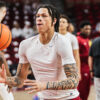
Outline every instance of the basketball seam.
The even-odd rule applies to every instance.
[[[0,39],[2,35],[2,23],[1,25],[1,33],[0,31],[1,35],[0,33]]]
[[[7,44],[10,39],[10,31],[9,33],[9,37],[7,41],[0,49],[1,49]]]

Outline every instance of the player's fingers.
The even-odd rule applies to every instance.
[[[30,94],[38,92],[39,91],[33,90],[28,92]]]
[[[5,66],[6,65],[2,64],[2,70],[6,76],[6,71]]]
[[[25,83],[33,83],[37,81],[35,80],[30,80],[28,79],[23,82]]]
[[[37,90],[37,87],[29,87],[24,89],[26,90],[25,91]]]
[[[0,79],[0,83],[5,83],[5,80],[4,79]]]
[[[24,82],[24,85],[27,86],[36,86],[38,84],[34,83],[28,83]]]
[[[6,70],[5,69],[5,67],[3,63],[2,65],[2,71]]]
[[[7,89],[9,93],[12,91],[12,87],[8,86],[8,88]]]

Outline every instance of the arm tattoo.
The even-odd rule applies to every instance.
[[[7,77],[6,82],[9,86],[12,86],[19,87],[21,84],[22,86],[23,80],[18,77],[22,75],[20,75],[21,73],[21,71],[23,64],[20,64],[17,71],[16,76],[12,77]]]
[[[6,80],[8,85],[11,86],[19,87],[22,83],[23,82],[19,79],[21,78],[19,78],[15,76],[16,77],[7,77],[7,79]]]
[[[47,84],[47,89],[50,90],[61,90],[72,89],[77,88],[78,82],[79,81],[77,68],[75,64],[66,64],[68,65],[64,65],[64,70],[67,77],[67,79],[61,81],[49,82]]]
[[[20,64],[20,65],[17,71],[16,76],[19,76],[20,75],[23,64]]]

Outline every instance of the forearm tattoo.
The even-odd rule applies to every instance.
[[[9,86],[13,86],[18,87],[23,84],[23,80],[19,78],[20,74],[21,74],[21,70],[23,65],[21,64],[20,64],[17,71],[16,76],[12,77],[7,77],[6,82]]]
[[[16,76],[20,76],[21,71],[23,64],[20,64],[20,65],[17,70]]]
[[[16,77],[7,77],[6,81],[8,85],[8,86],[12,86],[19,87],[22,83],[21,79],[15,76]]]
[[[68,64],[64,66],[64,70],[67,77],[67,79],[61,81],[49,82],[47,84],[47,89],[50,90],[61,90],[72,89],[77,88],[78,83],[79,81],[77,68],[75,64]]]

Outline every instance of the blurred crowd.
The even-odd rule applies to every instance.
[[[25,24],[24,28],[21,28],[18,22],[16,21],[14,21],[12,31],[11,29],[12,33],[12,38],[15,39],[13,38],[23,37],[25,39],[35,35],[37,33],[36,26],[33,26],[33,28],[31,27],[30,26],[31,23],[29,21],[25,21],[25,23],[23,24]]]

